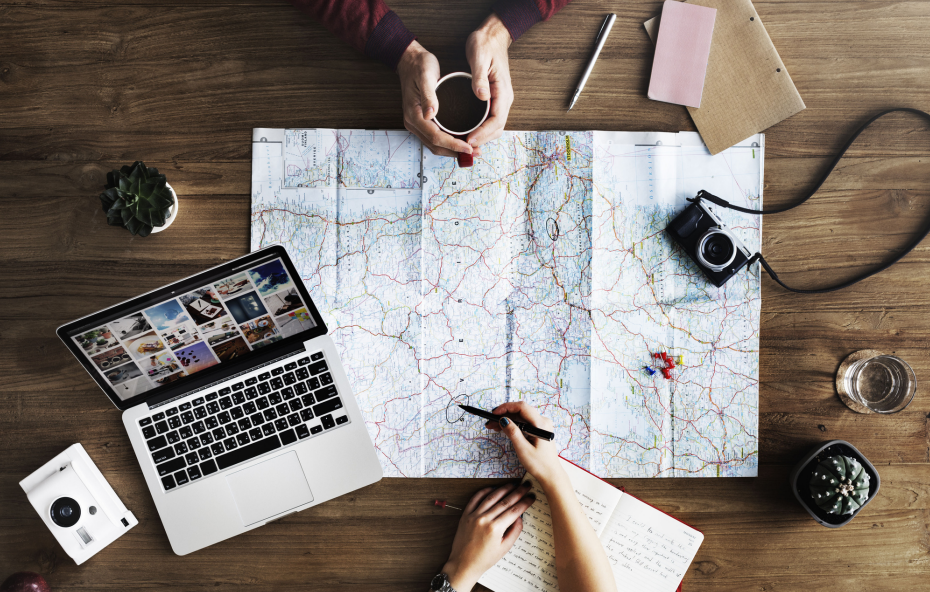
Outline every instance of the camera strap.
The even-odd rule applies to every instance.
[[[695,198],[688,198],[690,202],[706,200],[716,205],[743,213],[757,215],[781,213],[792,209],[801,205],[810,199],[822,186],[850,147],[862,132],[877,120],[886,115],[897,112],[905,112],[914,114],[930,122],[930,113],[911,108],[896,108],[880,112],[865,123],[849,138],[826,172],[810,193],[798,202],[788,206],[776,209],[754,210],[730,204],[729,202],[704,190],[699,191]],[[833,287],[822,289],[797,289],[789,287],[781,280],[759,251],[749,260],[748,265],[758,261],[773,280],[785,289],[794,293],[809,294],[815,294],[831,292],[844,289],[887,269],[909,253],[930,234],[930,221],[909,246],[896,256],[873,271]]]

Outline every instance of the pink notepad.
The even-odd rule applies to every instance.
[[[648,93],[649,99],[699,108],[701,100],[711,44],[716,13],[716,9],[672,0],[666,0],[662,11],[656,48]]]

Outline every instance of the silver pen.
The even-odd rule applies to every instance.
[[[587,81],[597,59],[604,45],[614,23],[617,15],[612,13],[607,16],[601,28],[596,41],[596,47],[589,61],[572,98],[568,109],[571,110],[579,97]]]

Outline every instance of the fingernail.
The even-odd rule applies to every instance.
[[[431,106],[430,108],[428,108],[425,114],[425,118],[428,119],[431,117],[432,117],[434,110]]]
[[[475,147],[477,147],[477,141],[474,139],[468,141],[469,145],[470,145],[474,148]]]
[[[479,95],[484,96],[488,94],[488,89],[484,87],[479,87],[478,91]]]
[[[508,418],[504,417],[499,420],[499,422],[502,427],[506,427],[510,424],[510,420]]]
[[[531,493],[526,496],[526,497],[532,499],[534,502],[536,499],[536,495]]]
[[[531,482],[527,480],[528,481],[524,481],[521,485],[523,487],[531,488],[532,486]]]

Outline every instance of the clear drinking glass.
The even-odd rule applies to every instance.
[[[900,358],[888,355],[880,355],[853,362],[845,373],[845,389],[851,399],[877,413],[893,413],[903,410],[912,400],[916,391],[916,379],[912,368]]]

